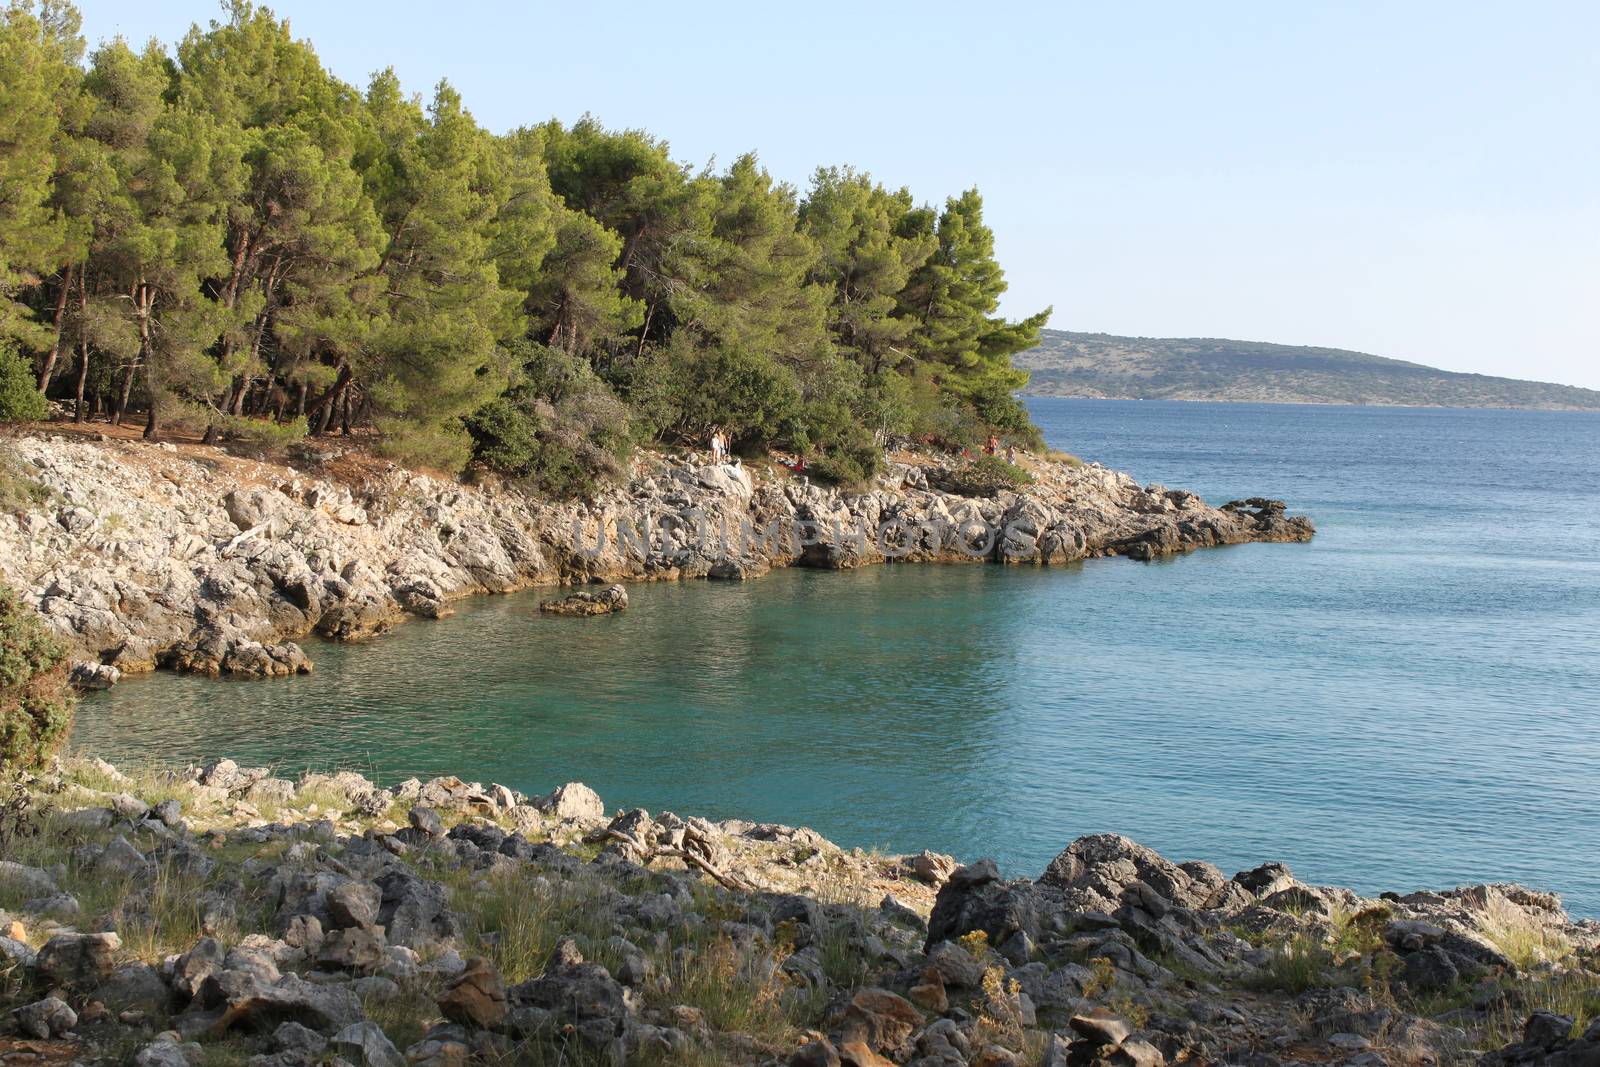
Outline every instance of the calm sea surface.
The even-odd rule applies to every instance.
[[[1064,568],[874,567],[855,573],[778,572],[757,582],[635,586],[628,614],[593,621],[540,618],[537,593],[468,601],[449,621],[410,624],[366,645],[309,644],[318,672],[292,681],[231,683],[163,675],[133,680],[83,702],[74,743],[114,760],[232,758],[284,770],[352,764],[385,782],[451,772],[539,793],[572,778],[594,785],[609,804],[810,825],[843,844],[997,857],[1007,873],[1034,875],[1078,834],[1121,831],[1177,859],[1209,859],[1229,870],[1282,858],[1304,878],[1375,892],[1511,879],[1562,892],[1575,914],[1600,915],[1600,416],[1589,414],[1037,400],[1030,406],[1054,446],[1217,501],[1248,495],[1280,496],[1319,525],[1313,544],[1222,548],[1152,565],[1107,559]]]

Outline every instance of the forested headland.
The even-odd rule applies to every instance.
[[[393,458],[456,472],[475,462],[553,492],[578,492],[616,469],[638,443],[698,439],[720,426],[741,450],[784,448],[804,453],[821,475],[852,481],[873,473],[886,441],[902,436],[960,448],[995,432],[1026,438],[1034,433],[1013,392],[1026,381],[1009,357],[1033,345],[1048,312],[1014,323],[996,314],[1005,285],[976,189],[931,207],[848,166],[819,167],[805,191],[774,180],[751,152],[722,167],[675,161],[665,140],[586,117],[570,126],[553,120],[499,134],[481,128],[448,82],[423,101],[385,70],[362,90],[338,80],[271,10],[239,0],[172,48],[113,39],[90,49],[77,10],[61,0],[9,5],[0,33],[0,403],[12,419],[42,414],[41,391],[76,418],[142,424],[148,437],[179,427],[210,440],[360,433]]]

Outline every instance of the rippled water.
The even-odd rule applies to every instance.
[[[843,844],[996,856],[1010,873],[1033,874],[1079,833],[1122,831],[1178,859],[1210,859],[1229,869],[1284,858],[1303,877],[1376,891],[1511,878],[1562,892],[1576,913],[1600,915],[1600,415],[1035,400],[1034,413],[1054,445],[1211,498],[1280,495],[1319,523],[1313,544],[1224,548],[1150,565],[1107,559],[1064,568],[877,567],[854,573],[779,572],[754,583],[636,586],[628,614],[589,621],[540,618],[537,592],[469,602],[449,621],[411,624],[362,646],[309,645],[318,673],[275,683],[231,683],[165,676],[133,680],[83,703],[75,743],[112,759],[232,757],[289,769],[352,764],[384,780],[451,772],[536,792],[581,778],[612,804],[811,825]]]

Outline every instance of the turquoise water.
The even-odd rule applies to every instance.
[[[1229,870],[1281,858],[1305,878],[1378,892],[1510,878],[1562,892],[1577,914],[1600,915],[1600,415],[1040,400],[1032,405],[1052,444],[1210,498],[1279,495],[1319,523],[1313,544],[1227,547],[1152,565],[1105,559],[1059,569],[883,566],[845,574],[785,571],[749,584],[696,583],[634,587],[628,614],[590,621],[540,618],[537,593],[470,601],[449,621],[410,624],[362,646],[310,645],[317,674],[278,683],[228,683],[164,675],[131,681],[83,703],[75,743],[114,759],[231,757],[290,769],[353,764],[384,780],[452,772],[537,792],[581,778],[612,804],[810,825],[843,844],[995,856],[1009,873],[1033,874],[1080,833],[1122,831],[1178,859],[1209,859]]]

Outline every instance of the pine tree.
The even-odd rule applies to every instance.
[[[906,343],[916,321],[899,313],[898,297],[915,271],[924,265],[938,244],[932,232],[902,232],[913,209],[910,192],[904,189],[891,193],[850,168],[819,168],[805,203],[801,205],[801,224],[819,249],[814,277],[832,290],[828,324],[840,349],[861,363],[869,376],[910,363],[913,354]]]
[[[37,352],[48,349],[53,331],[35,317],[22,298],[56,268],[65,236],[63,220],[50,203],[51,179],[56,170],[56,147],[60,138],[61,109],[76,75],[74,45],[76,29],[70,9],[53,4],[14,3],[0,13],[0,338],[11,337]]]
[[[355,369],[372,403],[374,418],[391,453],[455,470],[465,463],[471,444],[461,420],[506,388],[511,368],[498,351],[498,342],[515,336],[522,329],[522,295],[502,287],[491,249],[497,211],[489,169],[494,159],[486,135],[462,108],[458,93],[442,82],[426,115],[415,102],[402,99],[391,71],[376,78],[368,98],[382,148],[367,171],[367,184],[389,238],[378,269],[386,284],[386,309]]]
[[[1010,395],[1026,383],[1027,375],[1010,367],[1010,356],[1037,343],[1038,330],[1049,319],[1050,309],[1013,324],[995,315],[1006,284],[995,256],[993,231],[982,222],[982,200],[975,188],[947,201],[934,226],[928,214],[907,216],[907,232],[913,235],[931,233],[938,241],[932,256],[911,277],[899,297],[900,313],[916,322],[909,340],[920,359],[937,365],[942,383],[951,393],[974,404],[980,416],[1009,430],[1028,427],[1027,415]]]

